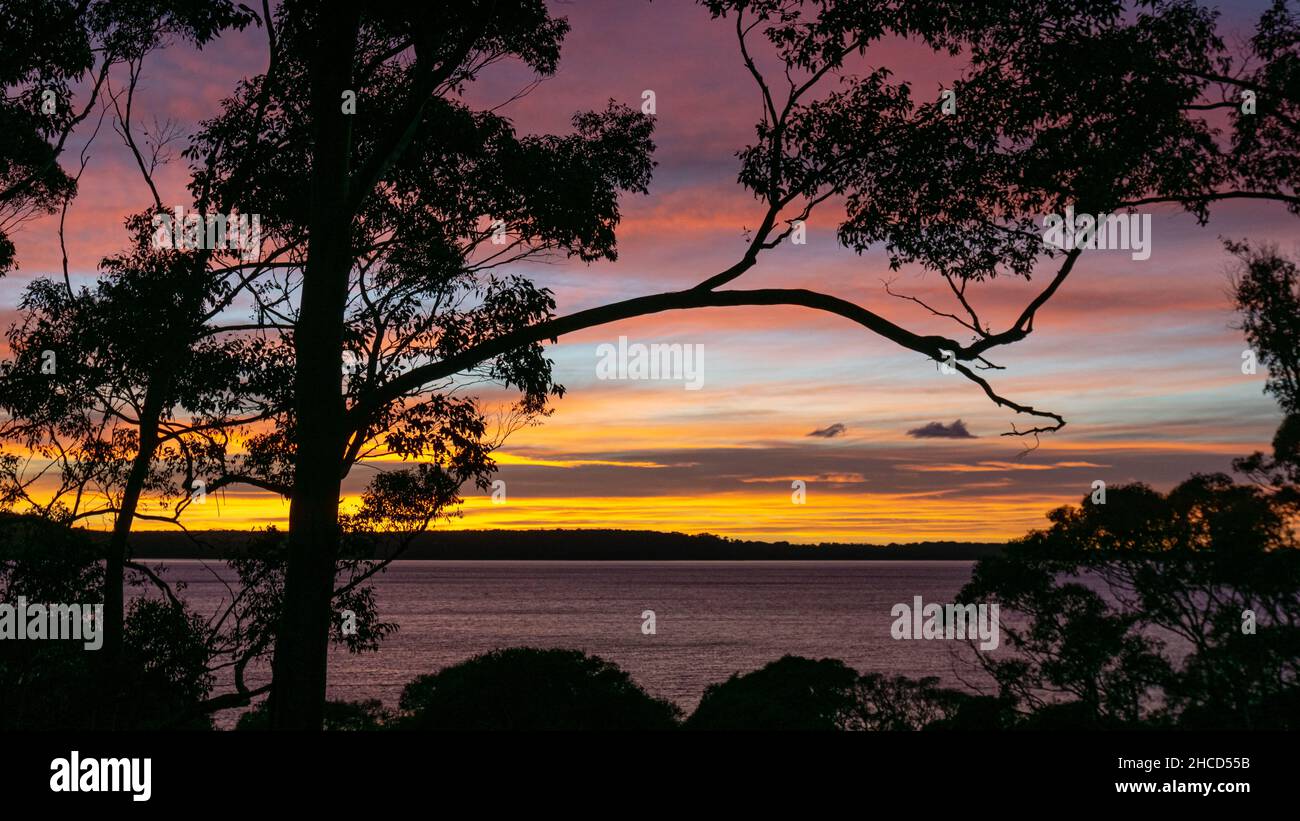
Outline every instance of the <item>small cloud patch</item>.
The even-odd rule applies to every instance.
[[[946,425],[940,422],[932,422],[920,427],[907,431],[907,435],[916,438],[937,438],[960,439],[978,438],[969,432],[965,424],[961,419],[957,419],[953,423]]]
[[[835,423],[825,428],[817,429],[807,434],[807,436],[823,438],[833,438],[841,435],[846,432],[847,428],[843,423]]]

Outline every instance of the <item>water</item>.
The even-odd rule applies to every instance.
[[[706,686],[736,673],[753,670],[786,654],[837,658],[860,671],[936,677],[953,686],[983,678],[970,665],[959,641],[897,641],[890,637],[891,608],[921,595],[925,602],[950,603],[970,577],[972,561],[610,562],[538,561],[407,561],[394,563],[375,583],[381,617],[400,626],[377,653],[355,655],[335,650],[330,661],[329,694],[331,699],[379,699],[392,708],[408,680],[492,649],[523,645],[580,649],[617,663],[651,694],[672,700],[689,712],[698,702]],[[182,596],[202,614],[217,612],[230,593],[213,572],[228,580],[232,575],[222,563],[168,561],[168,578],[189,583]],[[656,635],[642,634],[642,612],[655,611]],[[269,671],[256,668],[247,676],[251,687],[267,681]],[[218,724],[229,727],[236,715],[220,715]]]

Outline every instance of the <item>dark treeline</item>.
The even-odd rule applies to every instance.
[[[671,701],[652,696],[615,663],[574,650],[518,647],[491,651],[412,680],[406,686],[395,709],[376,700],[327,702],[323,726],[332,730],[533,731],[669,730],[886,731],[1208,728],[1300,729],[1300,718],[1294,688],[1243,698],[1233,707],[1220,704],[1208,716],[1198,704],[1170,700],[1127,718],[1095,710],[1083,701],[1069,698],[1029,703],[1004,690],[982,693],[944,686],[938,678],[860,673],[837,659],[787,655],[756,670],[741,672],[707,686],[698,705],[689,713]],[[265,703],[240,716],[236,729],[255,730],[269,727]]]
[[[691,535],[672,532],[600,529],[519,530],[487,530],[422,532],[407,543],[400,535],[373,534],[374,549],[359,558],[384,560],[400,550],[400,559],[487,560],[975,560],[998,554],[1004,544],[943,541],[880,545],[857,543],[792,544],[786,541],[770,542],[726,538],[710,534]],[[241,531],[212,531],[187,534],[160,531],[137,533],[133,539],[137,559],[217,559],[244,552],[255,536]]]

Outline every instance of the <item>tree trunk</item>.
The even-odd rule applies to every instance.
[[[167,392],[166,386],[150,386],[147,390],[139,421],[139,444],[128,475],[107,550],[103,583],[104,609],[103,622],[99,627],[104,640],[98,657],[104,702],[95,711],[94,726],[111,730],[115,724],[115,704],[121,693],[120,677],[124,639],[125,605],[125,563],[127,559],[129,537],[134,518],[157,446],[162,402],[160,398]]]
[[[161,413],[160,396],[166,392],[166,387],[151,385],[148,389],[139,422],[139,445],[125,484],[122,498],[111,535],[106,558],[104,584],[104,623],[101,627],[104,637],[102,652],[106,659],[114,663],[120,659],[123,641],[125,601],[125,565],[129,535],[145,482],[158,445],[159,420]]]
[[[296,361],[295,386],[296,433],[295,471],[289,521],[289,553],[285,576],[283,609],[274,652],[270,718],[273,729],[321,729],[324,709],[332,594],[339,546],[338,511],[345,440],[345,403],[341,388],[342,343],[348,281],[352,260],[350,240],[352,216],[347,205],[349,186],[350,122],[341,110],[342,93],[349,88],[359,20],[356,8],[350,4],[333,4],[322,12],[312,68],[312,103],[314,139],[308,253],[295,338]]]

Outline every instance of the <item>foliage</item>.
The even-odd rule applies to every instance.
[[[106,675],[107,657],[76,640],[0,641],[0,726],[7,730],[86,729],[205,728],[211,726],[201,706],[214,684],[207,656],[208,629],[202,618],[187,608],[155,600],[137,599],[126,614],[125,651],[113,676]],[[102,570],[91,534],[35,518],[1,515],[0,520],[0,600],[12,604],[21,596],[33,603],[92,604],[103,602],[99,587]]]
[[[674,728],[681,711],[673,704],[651,697],[614,664],[575,650],[558,650],[521,647],[492,651],[411,681],[401,695],[398,729],[441,730],[649,730]]]
[[[323,729],[327,731],[364,731],[385,729],[393,716],[378,700],[369,700],[354,702],[332,700],[325,702]],[[255,708],[240,715],[236,725],[236,730],[270,730],[269,703],[264,700]]]
[[[169,38],[179,38],[200,47],[224,28],[244,28],[255,18],[246,6],[225,0],[88,0],[6,0],[0,3],[0,80],[0,121],[5,124],[0,130],[0,276],[15,266],[15,248],[6,231],[36,213],[52,213],[77,190],[77,179],[59,166],[59,158],[70,132],[88,116],[98,102],[110,66],[136,59]],[[79,105],[73,99],[73,87],[85,78],[90,80],[89,100]],[[54,112],[44,110],[50,92],[55,103]]]
[[[707,688],[699,705],[686,722],[687,729],[717,730],[740,729],[833,730],[842,727],[854,705],[854,690],[858,675],[841,661],[833,659],[813,660],[796,656],[786,656],[758,670],[743,675],[734,674],[724,682],[711,685]]]
[[[1003,556],[981,560],[960,600],[1000,605],[1006,655],[980,657],[1005,694],[1014,697],[1023,710],[1061,712],[1067,702],[1073,722],[1088,726],[1116,726],[1147,722],[1246,728],[1293,724],[1280,705],[1294,703],[1300,679],[1300,549],[1293,526],[1296,508],[1284,499],[1261,488],[1236,484],[1222,474],[1192,477],[1164,495],[1139,484],[1108,488],[1105,504],[1085,503],[1052,511],[1050,528],[1011,543]]]

